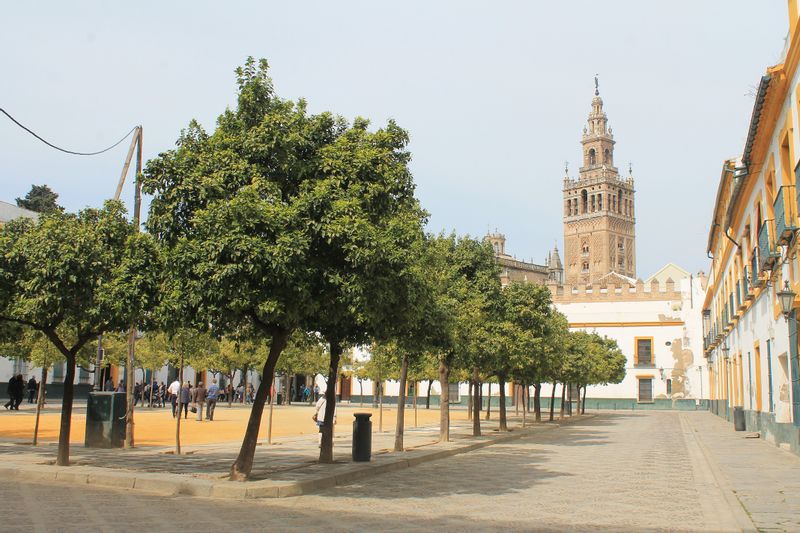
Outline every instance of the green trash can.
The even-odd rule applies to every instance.
[[[121,448],[124,444],[126,429],[126,394],[122,392],[91,392],[88,397],[86,418],[85,447],[94,448]]]

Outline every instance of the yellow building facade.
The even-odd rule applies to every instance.
[[[789,0],[788,7],[790,21],[786,47],[780,63],[767,68],[759,83],[745,144],[741,156],[723,161],[709,233],[707,250],[711,263],[704,303],[704,352],[708,367],[713,412],[732,420],[736,417],[751,431],[761,431],[766,438],[800,453],[800,443],[796,427],[800,426],[800,361],[798,357],[797,322],[800,299],[794,298],[785,317],[780,301],[780,294],[800,293],[800,267],[798,263],[799,207],[797,180],[800,141],[796,125],[800,120],[800,33],[798,29],[798,0]]]

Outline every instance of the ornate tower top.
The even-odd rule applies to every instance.
[[[612,272],[635,279],[635,229],[633,177],[630,169],[627,177],[622,177],[614,164],[614,139],[599,91],[599,81],[595,75],[595,88],[590,110],[581,140],[583,160],[578,179],[564,177],[564,271],[566,283],[596,283]]]

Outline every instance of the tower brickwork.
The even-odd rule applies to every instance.
[[[564,283],[569,284],[589,284],[597,282],[612,272],[631,278],[636,278],[635,243],[634,181],[630,169],[628,177],[621,177],[614,163],[614,136],[603,108],[603,101],[596,87],[591,109],[581,140],[583,155],[583,162],[577,180],[565,175],[563,186],[564,213],[563,217],[564,235]]]

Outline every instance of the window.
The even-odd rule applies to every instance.
[[[603,208],[603,196],[602,194],[598,194],[597,196],[598,204],[598,210],[602,210]]]
[[[588,203],[588,194],[586,190],[584,188],[581,193],[582,207],[581,211],[583,214],[587,213]]]
[[[591,210],[592,212],[596,211],[596,200],[595,195],[592,195],[591,198]]]
[[[589,270],[589,263],[586,261],[584,261],[582,265],[582,271],[583,273],[587,273]]]
[[[589,165],[592,166],[596,165],[596,153],[594,149],[593,148],[589,150],[588,159]]]
[[[647,338],[635,338],[635,366],[644,366],[648,367],[653,366],[653,361],[652,346],[653,340],[651,336]]]
[[[605,149],[604,152],[603,162],[609,164],[611,164],[611,158],[609,149]]]
[[[672,379],[667,379],[666,381],[666,385],[667,395],[671,395],[672,393]]]
[[[588,243],[584,243],[582,246],[582,254],[584,255],[588,255],[589,253],[589,247]]]
[[[638,378],[639,391],[638,400],[640,402],[652,402],[653,400],[652,381],[654,380],[651,378]]]

